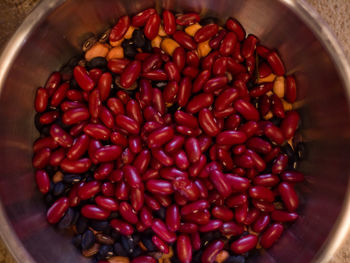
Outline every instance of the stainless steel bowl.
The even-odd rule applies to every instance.
[[[18,262],[87,262],[71,245],[69,236],[58,232],[48,225],[45,219],[45,209],[35,185],[31,161],[33,140],[37,135],[33,123],[34,114],[33,101],[36,88],[44,84],[47,76],[80,50],[82,40],[86,37],[88,32],[100,32],[115,22],[118,17],[125,14],[131,14],[148,7],[167,8],[176,11],[196,11],[204,15],[215,15],[224,21],[228,16],[234,16],[242,23],[248,32],[256,34],[268,46],[277,48],[282,55],[289,73],[295,73],[299,90],[299,96],[303,118],[303,132],[307,145],[307,156],[301,167],[307,176],[307,183],[299,188],[301,200],[300,219],[286,231],[278,244],[268,251],[256,254],[250,262],[279,263],[299,262],[327,262],[348,232],[348,227],[350,218],[349,183],[350,111],[349,113],[350,70],[344,55],[335,38],[313,10],[302,1],[284,0],[203,0],[199,1],[183,0],[142,0],[138,1],[118,0],[113,1],[83,0],[48,0],[42,2],[23,23],[6,47],[0,61],[0,195],[1,199],[0,220],[0,232],[8,247]]]

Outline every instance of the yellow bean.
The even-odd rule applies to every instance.
[[[281,99],[283,106],[283,107],[285,111],[289,111],[293,109],[293,105],[292,104],[288,102],[283,99]]]
[[[121,39],[117,41],[113,41],[115,42],[111,41],[109,42],[112,47],[114,47],[121,46],[121,45],[124,40],[124,38]]]
[[[180,46],[176,41],[170,38],[164,38],[161,43],[161,45],[160,45],[162,50],[166,52],[168,54],[172,56],[173,53],[176,48]]]
[[[193,37],[196,33],[202,26],[200,24],[196,23],[196,24],[191,25],[185,28],[185,32],[189,35]]]
[[[162,24],[159,26],[159,28],[158,35],[162,37],[166,37],[167,35],[165,31],[164,32],[164,28]]]
[[[259,78],[257,82],[258,83],[269,82],[273,82],[275,79],[276,77],[277,76],[271,73],[270,75],[264,78]]]
[[[222,250],[222,251],[218,253],[216,257],[215,262],[219,263],[223,263],[229,256],[229,254],[226,250]]]
[[[107,60],[108,60],[112,59],[117,58],[119,59],[124,58],[124,51],[122,47],[120,46],[116,47],[115,47],[110,50],[107,56]]]
[[[163,39],[159,36],[156,36],[151,42],[151,46],[154,47],[160,48],[162,40]]]
[[[54,174],[54,175],[52,179],[53,183],[57,183],[63,180],[63,176],[64,176],[62,172],[58,171]]]
[[[108,259],[108,262],[111,263],[129,263],[130,261],[127,257],[115,256],[116,257],[112,257]]]
[[[211,49],[209,45],[209,40],[199,43],[197,48],[198,54],[200,58],[203,57],[205,57],[210,53]]]
[[[285,78],[283,76],[279,76],[275,79],[273,87],[273,91],[279,98],[283,98],[284,97],[285,89]]]
[[[132,37],[132,35],[135,29],[135,27],[131,26],[130,25],[127,31],[124,36],[125,39],[131,39]]]
[[[262,117],[266,120],[267,120],[271,119],[273,117],[273,113],[270,111],[264,116]]]
[[[88,50],[85,54],[85,59],[88,61],[96,57],[106,57],[106,56],[108,53],[109,49],[107,45],[98,42]]]

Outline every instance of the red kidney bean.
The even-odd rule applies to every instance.
[[[141,27],[145,25],[150,16],[157,12],[156,11],[154,8],[150,8],[138,13],[138,14],[132,17],[131,24],[135,27]]]
[[[110,222],[110,224],[112,227],[123,235],[132,235],[134,231],[133,226],[121,220],[117,219],[112,219]]]
[[[268,53],[266,59],[270,66],[272,70],[276,75],[281,76],[285,74],[285,68],[283,63],[281,59],[276,51],[270,51],[272,52]]]
[[[244,168],[253,168],[255,164],[251,156],[247,154],[243,154],[243,155],[236,156],[234,157],[234,161],[236,165],[236,166]]]
[[[138,134],[140,131],[140,125],[133,119],[124,115],[120,114],[115,117],[116,125],[125,130],[129,133],[134,134]]]
[[[182,196],[191,201],[194,201],[198,199],[200,192],[199,194],[199,190],[197,187],[193,182],[186,178],[182,177],[178,177],[174,179],[172,183],[173,183],[174,190],[180,193]]]
[[[231,209],[228,208],[224,206],[215,206],[211,211],[212,216],[215,218],[220,219],[225,222],[230,221],[234,218],[234,214]]]
[[[185,64],[190,67],[197,68],[199,67],[200,61],[200,60],[196,52],[192,51],[187,51],[186,54],[186,60]]]
[[[270,49],[269,49],[266,47],[260,44],[258,44],[256,48],[257,54],[263,58],[266,59],[269,53],[270,53]]]
[[[288,156],[286,154],[282,154],[282,153],[278,155],[274,161],[272,167],[272,173],[276,174],[280,174],[283,170],[285,170],[288,164]]]
[[[80,108],[76,108],[68,110],[63,113],[62,119],[63,123],[67,125],[71,125],[79,123],[88,119],[89,119],[90,115],[88,109],[84,107]]]
[[[129,117],[133,119],[140,124],[144,123],[143,122],[143,118],[140,105],[136,100],[130,99],[127,103],[126,108],[126,112]]]
[[[223,87],[228,83],[228,79],[227,76],[218,76],[220,77],[215,77],[210,79],[205,83],[203,87],[203,91],[206,93],[212,93],[218,90]]]
[[[110,136],[111,131],[106,127],[100,124],[87,124],[84,128],[84,132],[91,137],[92,137],[99,140],[108,140]]]
[[[150,163],[151,159],[151,155],[149,150],[143,150],[137,155],[133,163],[133,165],[139,172],[141,174],[145,173]]]
[[[174,32],[173,36],[174,40],[184,48],[190,50],[196,49],[197,48],[197,44],[196,43],[192,38],[192,37],[186,34],[185,32],[177,30],[177,31]]]
[[[134,210],[138,211],[143,207],[144,201],[144,193],[143,188],[134,188],[132,189],[131,190],[130,197],[130,201],[132,206]]]
[[[191,163],[195,163],[195,162],[199,161],[200,157],[201,157],[201,153],[198,140],[196,138],[192,137],[190,138],[188,138],[185,142],[185,150],[188,158]]]
[[[248,205],[246,204],[244,204],[235,208],[235,220],[239,223],[243,223],[245,220],[247,216],[248,212]]]
[[[78,108],[82,108],[86,105],[81,102],[77,101],[66,101],[62,102],[60,106],[62,111],[64,111],[64,112],[70,109]],[[66,94],[68,94],[69,91],[72,91],[70,90],[66,92],[68,93]]]
[[[264,78],[270,75],[272,72],[271,68],[266,64],[268,63],[262,62],[264,63],[260,63],[259,66],[258,70],[259,74],[259,78]]]
[[[111,211],[117,211],[118,209],[118,205],[115,201],[114,199],[108,197],[98,196],[95,199],[96,203],[100,208]]]
[[[216,156],[217,158],[227,170],[230,170],[234,168],[234,163],[232,157],[231,159],[231,155],[227,150],[218,147],[217,150]]]
[[[232,207],[237,207],[246,204],[248,200],[248,198],[246,194],[237,194],[229,197],[226,201],[227,206]]]
[[[213,115],[209,109],[203,108],[205,109],[200,110],[198,119],[201,127],[204,131],[207,134],[211,136],[216,136],[219,132],[220,131],[218,126],[217,125]]]
[[[153,70],[160,69],[162,65],[163,62],[162,61],[160,54],[153,54],[146,58],[145,60],[142,64],[142,72],[149,72]]]
[[[155,88],[153,90],[153,105],[154,109],[160,113],[162,116],[165,112],[165,108],[166,108],[162,93],[159,89]]]
[[[253,56],[251,56],[247,58],[245,62],[246,70],[247,68],[247,73],[251,76],[253,75],[255,71],[256,61],[255,57]]]
[[[237,223],[233,221],[229,222],[224,222],[221,227],[220,231],[225,235],[239,236],[240,235],[244,232],[244,228],[243,225]]]
[[[256,245],[258,241],[258,240],[257,236],[250,234],[245,236],[244,236],[237,240],[232,243],[230,247],[233,252],[237,254],[242,254],[247,252],[253,249]]]
[[[207,70],[211,71],[213,65],[215,60],[220,57],[220,55],[219,51],[214,51],[210,53],[202,60],[201,65],[203,70]]]
[[[287,76],[286,79],[285,93],[285,97],[286,101],[291,102],[289,103],[294,103],[296,100],[297,96],[296,85],[295,78],[292,76]]]
[[[84,121],[80,123],[75,125],[70,129],[69,134],[74,137],[75,137],[79,135],[83,132],[83,129],[87,123],[87,121]]]
[[[167,227],[164,222],[163,222],[159,219],[155,219],[153,222],[152,227],[151,227],[154,232],[167,243],[171,243],[175,241],[176,239],[176,234],[173,232],[169,231]]]
[[[81,186],[79,188],[77,193],[80,199],[85,200],[89,199],[94,196],[101,191],[101,183],[97,181],[91,181],[87,183],[85,183]]]
[[[179,87],[176,81],[170,81],[172,82],[168,82],[168,83],[164,89],[163,91],[163,95],[165,103],[170,104],[174,103],[176,100],[177,95],[179,88]]]
[[[61,103],[65,97],[67,92],[69,88],[69,84],[70,83],[66,82],[62,84],[58,87],[58,88],[53,94],[51,98],[51,100],[50,105],[53,107],[58,107]],[[40,88],[39,87],[37,94],[37,96],[36,101],[38,98],[39,93]],[[45,99],[45,97],[44,97],[40,100]],[[44,101],[40,102],[43,103]],[[36,110],[38,111],[37,108]],[[42,104],[41,106],[43,106]],[[47,104],[47,101],[46,102]],[[46,110],[46,107],[45,108]]]
[[[184,68],[182,72],[183,75],[190,78],[191,79],[195,79],[199,72],[199,70],[195,67],[188,66]]]
[[[135,212],[130,204],[124,201],[119,204],[119,210],[120,214],[124,220],[131,224],[135,224],[138,222],[138,218],[136,212]]]
[[[144,34],[147,38],[151,40],[155,38],[158,34],[158,32],[161,20],[158,14],[157,13],[153,13],[148,19],[144,28]]]
[[[215,260],[220,251],[223,250],[225,244],[224,243],[222,240],[218,240],[210,243],[203,252],[201,259],[202,261],[200,262],[205,263],[214,263]]]
[[[98,88],[100,95],[100,97],[101,101],[105,101],[109,96],[111,88],[112,82],[112,75],[108,72],[102,74],[98,82]],[[120,71],[119,75],[121,73]]]
[[[54,224],[58,223],[68,209],[69,207],[69,203],[68,198],[64,197],[60,197],[56,202],[54,202],[48,210],[47,213],[47,219],[50,224]]]
[[[156,247],[157,247],[160,252],[167,254],[169,253],[169,248],[167,244],[161,239],[157,236],[155,234],[152,238],[152,241]],[[140,261],[141,263],[146,262],[144,261]],[[154,262],[156,262],[155,260]]]
[[[187,203],[187,199],[178,192],[175,192],[174,197],[175,203],[180,206],[183,205],[185,205]]]
[[[76,160],[83,156],[87,150],[89,146],[90,140],[88,136],[84,134],[77,139],[76,140],[72,147],[69,150],[66,155],[68,156],[66,157],[72,160]]]
[[[116,74],[120,74],[124,71],[126,67],[130,62],[128,59],[112,59],[108,61],[108,69],[112,72]],[[106,79],[101,80],[101,84],[107,90],[109,89],[105,86],[109,81],[108,77],[106,77]],[[99,84],[98,87],[100,84],[99,82]],[[106,74],[105,72],[104,74]],[[101,93],[101,90],[100,91]]]
[[[153,217],[151,212],[150,211],[147,207],[142,207],[140,211],[140,221],[142,221],[142,222],[145,226],[150,227],[152,224]]]
[[[53,72],[50,76],[46,82],[45,87],[45,88],[48,92],[49,97],[53,94],[59,85],[60,85],[62,77],[60,73],[58,72]]]
[[[292,183],[298,183],[304,181],[304,175],[300,172],[293,170],[286,170],[288,171],[283,171],[280,176],[280,178],[284,181]]]
[[[184,221],[193,223],[197,225],[203,225],[207,224],[210,220],[210,214],[207,208],[196,213],[192,213],[187,215],[182,216],[182,218]]]
[[[246,147],[243,143],[242,145],[238,145],[234,147],[233,148],[233,153],[237,155],[239,155],[243,154],[246,150]]]
[[[266,227],[267,227],[270,222],[270,216],[268,214],[264,213],[260,215],[253,225],[252,228],[254,232],[259,232],[257,233],[264,231]]]
[[[50,111],[45,113],[39,118],[39,122],[44,125],[53,123],[54,121],[58,119],[59,115],[59,112],[57,111]]]
[[[85,91],[90,91],[94,88],[95,84],[94,81],[90,78],[85,68],[79,65],[75,67],[73,71],[74,77],[80,87]]]
[[[206,94],[202,93],[195,96],[190,100],[186,107],[186,111],[193,114],[198,112],[202,109],[210,106],[213,102],[213,95],[211,94]]]
[[[297,130],[300,118],[299,114],[295,111],[289,111],[286,115],[281,124],[281,129],[285,138],[287,140],[293,137],[295,133],[296,129]]]
[[[256,176],[253,180],[253,182],[255,185],[267,187],[272,187],[278,184],[279,182],[279,177],[275,175],[271,174],[263,174]]]
[[[101,102],[99,90],[95,89],[89,95],[89,102],[88,100],[89,107],[89,111],[92,118],[96,119],[98,118],[101,104]]]
[[[55,124],[52,124],[50,130],[50,134],[55,141],[60,145],[65,148],[71,147],[73,143],[73,141],[72,137],[59,126]]]
[[[135,155],[129,148],[125,148],[121,155],[121,159],[119,160],[118,161],[122,164],[120,165],[125,164],[130,164],[134,161]]]
[[[123,104],[127,104],[127,103],[130,98],[129,94],[126,91],[122,90],[118,90],[116,94],[116,97],[120,99],[123,103]]]
[[[164,27],[164,31],[165,31],[167,35],[171,35],[175,32],[176,28],[175,17],[172,12],[168,10],[164,10],[162,14],[163,21]]]
[[[225,175],[221,172],[217,170],[213,170],[215,171],[211,171],[209,177],[217,190],[223,197],[228,197],[232,192],[229,181],[227,179]]]
[[[166,224],[169,230],[174,232],[178,230],[180,227],[180,216],[179,207],[176,205],[172,205],[168,207],[166,211],[166,216],[165,221],[166,219]]]
[[[62,110],[66,110],[64,109],[69,107],[66,106],[70,106],[70,108],[73,108],[73,106],[78,105],[82,105],[84,104],[78,102],[83,102],[84,100],[82,93],[83,92],[81,92],[77,90],[67,90],[66,95],[67,99],[71,100],[70,101],[66,101],[62,102],[61,106]]]
[[[172,185],[169,181],[158,179],[151,179],[146,182],[145,186],[148,191],[155,194],[166,195],[172,194],[174,191]]]
[[[253,206],[263,212],[271,212],[275,209],[273,204],[268,202],[262,201],[255,199],[253,199],[252,202]]]
[[[115,125],[114,118],[110,110],[107,108],[101,105],[99,113],[99,118],[105,126],[106,126],[111,129],[113,129]]]
[[[207,198],[208,196],[208,190],[202,180],[198,180],[198,179],[194,181],[194,183],[199,190],[200,194],[199,198]]]
[[[285,113],[281,99],[275,94],[271,97],[272,112],[274,115],[275,116],[279,118],[283,118],[285,117]]]
[[[191,95],[191,91],[192,87],[191,80],[189,77],[183,77],[179,85],[179,88],[177,96],[178,98],[178,103],[180,107],[185,107]]]
[[[177,124],[189,127],[190,128],[198,128],[198,121],[196,117],[195,117],[191,114],[179,110],[175,112],[174,117],[175,120]]]
[[[95,68],[90,70],[89,69],[89,74],[90,78],[95,82],[93,83],[98,83],[99,80],[102,74],[102,70],[97,68]]]
[[[124,114],[125,112],[124,105],[122,101],[120,99],[116,98],[109,98],[107,102],[107,105],[110,110],[116,115],[120,114]]]
[[[237,42],[237,36],[232,32],[227,32],[219,48],[219,50],[220,54],[224,56],[228,56],[232,54],[234,50],[234,48]]]
[[[159,162],[163,165],[166,166],[172,166],[174,163],[174,161],[172,157],[171,157],[160,148],[156,148],[152,149],[152,156]]]
[[[194,177],[198,176],[206,164],[207,163],[207,159],[205,155],[202,154],[199,160],[199,161],[196,162],[192,164],[191,165],[189,168],[189,174]]]
[[[271,144],[263,139],[259,137],[252,137],[247,140],[246,145],[249,149],[253,150],[256,152],[260,153],[265,154],[269,153],[272,149]]]
[[[232,102],[236,100],[239,96],[237,89],[233,88],[227,88],[229,89],[226,89],[222,92],[220,94],[216,99],[215,102],[215,106],[216,110],[221,111],[227,108]]]
[[[213,49],[218,49],[227,32],[226,30],[222,29],[220,30],[219,30],[217,34],[209,41],[209,46]]]
[[[201,152],[203,152],[207,151],[212,143],[211,137],[206,135],[200,135],[202,136],[198,137],[198,141],[200,146]]]
[[[221,227],[223,223],[221,220],[220,220],[215,219],[211,220],[206,224],[199,227],[199,231],[202,232],[209,232],[214,231],[221,228]]]
[[[108,162],[113,161],[119,158],[122,152],[122,148],[120,146],[116,145],[107,145],[96,150],[93,156],[93,158],[99,162]]]
[[[161,177],[167,180],[171,180],[175,179],[179,177],[180,178],[184,178],[188,177],[188,174],[185,172],[177,169],[173,167],[172,168],[166,167],[165,167],[161,169],[160,172]]]
[[[241,144],[245,142],[247,138],[245,134],[246,133],[244,133],[240,131],[225,131],[223,132],[222,132],[217,135],[216,142],[220,145],[230,145]]]
[[[260,97],[264,95],[268,92],[272,90],[273,88],[273,83],[271,82],[265,82],[267,83],[263,83],[259,84],[249,91],[250,96],[255,97]]]
[[[248,149],[247,151],[246,149],[246,153],[249,157],[250,156],[254,163],[254,167],[260,172],[261,172],[266,169],[266,164],[264,160],[258,154],[253,151]]]
[[[128,200],[129,196],[129,193],[130,189],[128,185],[123,181],[121,181],[121,182],[117,184],[115,191],[115,197],[119,200]]]
[[[177,253],[178,257],[181,262],[182,263],[190,263],[192,259],[192,249],[191,240],[188,235],[182,235],[184,234],[180,235],[179,235],[177,239]]]
[[[181,215],[187,215],[191,214],[196,213],[201,210],[203,210],[207,208],[209,208],[209,204],[207,200],[198,200],[198,201],[184,205],[181,209]]]
[[[241,50],[242,56],[247,59],[248,58],[252,56],[255,50],[257,44],[259,40],[258,41],[257,37],[251,34],[250,33],[244,41]]]
[[[181,14],[176,17],[176,24],[177,24],[181,26],[188,26],[192,24],[196,23],[200,21],[200,16],[196,13],[184,13],[186,14]]]
[[[276,223],[272,225],[262,234],[260,241],[261,246],[266,249],[271,247],[280,237],[282,235],[283,229],[283,225],[281,224]]]
[[[233,190],[239,192],[243,192],[249,188],[250,184],[249,180],[246,178],[231,174],[226,174],[226,178]]]
[[[113,144],[117,144],[117,145],[125,147],[126,145],[127,147],[128,142],[126,138],[123,134],[120,133],[115,131],[116,132],[112,132],[110,136],[110,139]]]
[[[48,193],[50,189],[50,179],[46,171],[42,170],[37,170],[35,173],[35,178],[37,185],[38,188],[41,193],[44,194]]]
[[[187,170],[190,165],[190,164],[187,157],[185,152],[182,150],[174,154],[175,165],[181,170]]]
[[[233,18],[229,18],[226,22],[225,27],[229,30],[235,33],[239,41],[243,41],[245,37],[246,33],[244,29],[240,23],[235,19]]]
[[[150,256],[139,256],[135,258],[130,262],[133,263],[156,263],[157,261],[156,259]]]
[[[167,75],[169,81],[174,81],[178,82],[180,79],[180,72],[175,63],[173,62],[168,62],[164,65],[164,69]]]
[[[135,82],[138,77],[139,77],[141,70],[141,64],[140,62],[136,60],[137,61],[133,61],[128,64],[123,72],[120,77],[120,84],[126,89],[130,88]]]
[[[285,206],[289,212],[293,212],[298,208],[299,204],[299,200],[295,190],[294,191],[294,187],[291,184],[286,182],[282,182],[278,187],[278,191],[280,195]]]
[[[199,73],[199,74],[196,78],[193,84],[192,92],[195,93],[200,91],[203,87],[205,83],[209,80],[210,76],[211,75],[209,70],[204,70]]]
[[[174,50],[173,57],[173,61],[177,67],[179,71],[183,71],[182,70],[184,67],[186,58],[185,57],[185,51],[183,47],[178,47]]]
[[[104,196],[110,197],[114,196],[114,184],[113,184],[110,182],[104,182],[101,187],[101,191]]]
[[[119,19],[117,23],[112,29],[109,36],[109,40],[113,42],[117,41],[123,38],[128,29],[130,24],[130,20],[129,16],[124,16],[120,18]]]
[[[257,121],[260,119],[259,113],[254,106],[250,103],[242,99],[241,99],[234,101],[234,107],[236,111],[243,115],[244,118],[248,120]]]
[[[236,114],[232,114],[232,115],[228,117],[225,121],[225,129],[234,130],[240,125],[241,119],[240,115]]]
[[[278,210],[276,210],[272,212],[271,215],[272,220],[279,222],[292,222],[296,220],[299,217],[297,213],[290,213],[286,211]]]
[[[49,164],[53,166],[59,166],[62,161],[66,156],[66,154],[64,148],[59,148],[59,149],[51,153],[50,158]]]
[[[130,165],[125,165],[123,168],[124,176],[126,181],[131,188],[140,188],[142,183],[139,173],[136,168]]]
[[[265,126],[264,131],[265,136],[266,136],[271,140],[276,143],[280,145],[281,144],[285,141],[285,139],[281,129],[278,127],[272,124],[270,124]]]
[[[246,225],[250,225],[255,222],[260,215],[260,210],[258,210],[258,209],[254,207],[250,207],[247,214],[246,218],[243,223]]]
[[[196,233],[191,233],[190,238],[191,236],[192,246],[194,250],[199,250],[201,247],[201,241],[200,236],[198,232],[194,232]]]
[[[208,40],[214,36],[215,36],[219,29],[218,25],[216,24],[208,24],[199,29],[194,36],[194,40],[198,43],[203,42],[207,40]]]
[[[172,153],[182,148],[183,144],[184,144],[185,140],[183,136],[176,135],[166,144],[165,149],[165,151],[169,153]],[[150,140],[150,139],[151,138],[147,139]]]

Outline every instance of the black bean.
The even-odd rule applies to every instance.
[[[228,257],[224,262],[225,263],[245,263],[245,258],[242,256],[238,256],[232,255]]]
[[[82,239],[82,235],[78,234],[79,235],[75,235],[72,240],[73,245],[79,249],[81,246]]]
[[[194,253],[192,259],[192,263],[201,263],[201,261],[202,251],[198,251]]]
[[[52,126],[48,125],[45,125],[45,127],[44,125],[40,131],[40,135],[45,137],[50,136],[50,127]]]
[[[142,48],[142,51],[147,53],[151,53],[153,48],[152,49],[151,41],[147,39],[146,38],[145,44]]]
[[[77,232],[81,234],[84,233],[88,226],[88,222],[89,223],[87,218],[80,216],[76,224],[76,228]]]
[[[132,236],[126,236],[122,235],[121,237],[121,241],[122,245],[128,254],[132,254],[135,247],[135,246]]]
[[[53,188],[53,192],[52,190],[53,195],[57,197],[57,196],[61,196],[64,192],[65,191],[65,187],[64,183],[60,182],[59,182],[55,184]]]
[[[165,207],[161,207],[160,209],[155,212],[156,216],[164,221],[165,219],[166,210]]]
[[[81,246],[83,250],[86,250],[90,248],[94,245],[95,240],[95,236],[94,233],[90,230],[86,230],[82,236],[82,241]]]
[[[170,259],[171,263],[181,263],[181,261],[177,258],[174,256]]]
[[[91,220],[90,225],[94,230],[99,231],[105,231],[109,229],[110,227],[108,221]]]
[[[209,242],[215,239],[217,239],[221,237],[222,235],[220,231],[214,231],[210,232],[204,233],[201,235],[201,241],[203,245],[205,245]]]
[[[67,184],[71,184],[76,183],[81,181],[82,177],[80,175],[76,174],[64,174],[63,181],[63,182]]]
[[[280,126],[282,119],[275,116],[268,121],[272,122],[275,126]]]
[[[72,223],[72,225],[76,225],[78,220],[80,217],[80,213],[76,210],[75,209],[75,213]]]
[[[247,81],[246,86],[248,90],[250,90],[254,88],[255,87],[255,83],[253,79],[251,79]],[[256,98],[253,99],[257,102],[258,102],[258,99]]]
[[[121,45],[124,49],[129,46],[135,47],[134,44],[133,40],[131,39],[124,39],[124,40]]]
[[[132,36],[132,40],[135,46],[135,47],[140,48],[142,48],[145,44],[146,42],[145,37],[142,31],[138,29],[136,29],[135,31],[134,29]]]
[[[119,231],[113,230],[112,230],[110,235],[114,240],[119,241],[121,237],[121,235]]]
[[[135,244],[138,244],[141,239],[141,237],[140,233],[136,233],[132,235],[133,239]]]
[[[132,254],[131,255],[132,258],[135,258],[141,255],[143,251],[142,250],[140,247],[141,246],[136,246]]]
[[[49,165],[45,167],[45,171],[47,172],[50,177],[52,177],[55,173],[56,172],[56,168],[50,165]]]
[[[134,47],[130,45],[125,47],[124,48],[124,55],[125,57],[130,59],[134,59],[134,58],[138,52],[135,47]]]
[[[304,143],[300,142],[299,142],[296,147],[296,151],[297,159],[299,160],[303,160],[305,158],[306,152],[306,148]]]
[[[49,206],[51,206],[55,200],[54,196],[50,193],[49,193],[45,195],[44,200],[45,204]]]
[[[107,58],[101,57],[96,57],[87,62],[87,68],[90,69],[96,68],[103,69],[107,67],[107,63],[108,63],[106,59]]]
[[[123,247],[121,243],[118,242],[114,244],[113,249],[114,253],[116,256],[120,256],[124,257],[128,256],[128,254]]]
[[[71,208],[70,207],[60,221],[58,225],[58,228],[61,229],[67,229],[71,226],[72,226],[74,218],[75,218],[75,213],[74,209]]]
[[[102,259],[103,259],[113,256],[113,247],[110,245],[102,245],[99,250],[98,254],[101,258]]]
[[[141,239],[141,241],[146,248],[148,252],[150,252],[157,251],[157,247],[154,244],[151,238],[152,237],[146,236],[142,236]]]
[[[203,26],[211,24],[219,24],[219,20],[217,18],[213,17],[208,17],[201,19],[199,23],[199,24]]]
[[[295,154],[293,149],[288,143],[282,147],[282,151],[287,155],[289,159],[291,159],[295,158]]]

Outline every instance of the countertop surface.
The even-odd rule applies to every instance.
[[[350,60],[350,0],[305,0],[316,9],[321,16],[328,24],[342,45],[349,62]],[[28,13],[33,9],[40,0],[0,0],[0,50],[1,50],[13,33],[23,20]],[[350,262],[350,235],[342,246],[334,256],[332,260],[328,263],[346,263]],[[15,263],[12,257],[5,247],[4,243],[0,240],[0,263]]]

